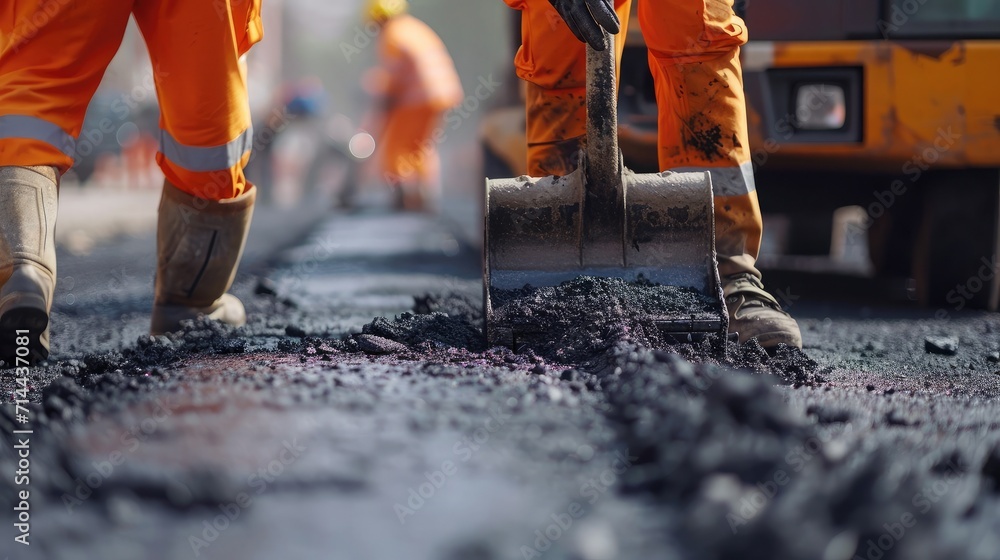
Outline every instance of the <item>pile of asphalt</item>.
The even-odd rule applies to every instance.
[[[805,559],[978,557],[971,543],[949,538],[948,532],[963,524],[982,527],[990,521],[961,500],[960,484],[972,488],[996,487],[990,458],[973,466],[969,457],[945,453],[923,471],[918,457],[899,452],[887,437],[868,441],[854,436],[852,425],[844,415],[828,416],[822,421],[836,429],[821,429],[790,410],[784,395],[763,377],[746,375],[709,364],[694,364],[668,353],[635,348],[620,348],[614,372],[604,379],[604,393],[613,407],[609,415],[617,420],[624,443],[638,459],[626,476],[625,491],[657,500],[669,511],[684,511],[664,527],[679,539],[690,558],[732,558],[755,557]]]
[[[583,363],[605,353],[618,342],[628,342],[655,349],[668,343],[654,322],[657,318],[667,317],[709,319],[718,318],[715,311],[721,304],[691,289],[651,284],[647,282],[629,282],[619,278],[601,278],[583,276],[556,286],[540,287],[526,287],[515,290],[490,289],[493,312],[497,322],[518,332],[516,344],[530,347],[548,359],[565,363]]]
[[[359,333],[338,337],[305,336],[306,326],[276,318],[236,330],[198,321],[177,335],[141,338],[121,351],[97,353],[35,369],[31,397],[38,435],[37,460],[45,464],[66,465],[68,451],[46,443],[98,411],[107,410],[134,396],[168,390],[177,382],[170,367],[192,357],[252,353],[267,340],[276,341],[277,353],[295,357],[304,364],[336,363],[364,355],[371,363],[386,364],[400,375],[457,378],[493,385],[523,387],[527,394],[549,395],[554,387],[594,401],[616,428],[621,447],[637,458],[622,478],[624,495],[659,504],[663,529],[689,558],[913,559],[950,557],[990,558],[990,551],[976,548],[982,535],[997,530],[1000,446],[979,455],[951,451],[937,443],[930,455],[918,456],[899,442],[908,437],[937,442],[921,425],[923,415],[896,408],[862,425],[862,412],[870,402],[852,394],[823,397],[827,372],[799,350],[783,347],[770,354],[753,343],[741,346],[709,340],[696,345],[661,346],[652,329],[628,322],[631,305],[616,304],[597,314],[590,296],[620,296],[605,282],[589,280],[568,288],[557,309],[551,300],[527,293],[504,301],[504,305],[539,305],[535,319],[546,319],[554,344],[533,348],[485,348],[481,335],[482,315],[478,302],[466,295],[441,294],[418,297],[412,312],[368,322]],[[72,481],[65,470],[42,471],[32,483],[58,497]],[[813,422],[789,405],[791,388],[814,392],[820,404],[809,407]],[[947,420],[933,437],[945,439],[966,429],[996,431],[986,425]],[[211,481],[198,485],[195,476],[188,486],[205,486],[202,502],[216,502]],[[14,503],[13,487],[0,484],[0,502],[5,507]],[[5,434],[11,433],[13,422],[4,406],[0,422]],[[14,458],[0,452],[0,467],[8,473]],[[154,485],[152,491],[170,500],[170,488]],[[923,407],[933,411],[936,400],[928,396]],[[878,437],[859,437],[874,429],[881,430]]]
[[[628,323],[625,313],[615,316],[619,322],[608,329],[605,314],[594,314],[586,298],[560,300],[561,312],[548,324],[552,337],[563,344],[520,349],[537,363],[529,373],[556,375],[564,382],[586,380],[585,387],[598,392],[611,405],[607,415],[619,427],[622,445],[639,458],[625,477],[624,491],[630,495],[658,501],[664,509],[663,530],[673,535],[690,558],[735,558],[759,551],[771,558],[897,558],[982,557],[970,542],[948,537],[959,526],[965,534],[988,532],[996,504],[992,498],[970,506],[968,488],[997,488],[997,452],[979,456],[933,449],[928,456],[899,446],[881,430],[919,426],[919,421],[903,422],[890,414],[878,420],[879,438],[866,441],[851,422],[852,415],[830,404],[808,408],[816,423],[792,411],[784,387],[822,390],[828,372],[798,349],[781,346],[769,354],[754,342],[739,346],[728,340],[721,355],[718,340],[650,349],[649,334]],[[417,308],[427,313],[430,326],[438,321],[475,330],[480,315],[444,296],[431,296],[436,305]],[[414,316],[405,315],[387,323],[403,328],[400,333],[381,326],[383,319],[373,323],[380,333],[410,344],[420,340],[447,344],[440,328],[414,328]],[[516,303],[554,310],[552,302],[527,296]],[[847,401],[859,409],[869,405],[849,396]],[[449,307],[453,315],[435,311]]]
[[[692,362],[711,363],[771,376],[775,381],[795,386],[820,386],[826,381],[818,365],[800,350],[782,345],[769,354],[754,341],[743,345],[711,336],[698,343],[675,344],[653,324],[656,317],[686,314],[701,318],[713,318],[718,303],[693,290],[611,278],[582,277],[553,287],[494,290],[492,300],[497,318],[505,324],[537,331],[537,336],[522,336],[516,342],[514,353],[541,362],[598,371],[619,344],[629,344],[645,348],[669,350]],[[486,349],[482,334],[483,322],[481,301],[466,294],[428,294],[415,298],[414,313],[405,313],[393,319],[377,318],[363,327],[362,333],[399,343],[408,348],[454,348],[480,352]],[[373,345],[371,337],[355,337],[348,348],[377,353],[403,352],[404,346]]]
[[[64,360],[54,360],[28,369],[28,400],[33,403],[40,403],[44,401],[45,390],[65,377],[76,380],[83,389],[91,389],[97,386],[98,380],[107,374],[133,379],[132,384],[142,381],[166,367],[193,356],[206,355],[239,354],[247,352],[249,339],[242,335],[243,331],[222,325],[213,321],[200,320],[191,322],[183,331],[165,336],[140,336],[120,350],[101,352],[90,352],[78,357]],[[5,394],[12,394],[16,388],[14,375],[1,375],[0,388]],[[13,370],[0,370],[6,373]]]
[[[517,348],[485,347],[481,298],[465,293],[453,292],[416,296],[412,311],[390,318],[378,317],[363,326],[360,333],[333,336],[318,318],[294,306],[274,302],[275,294],[258,294],[255,306],[269,305],[266,313],[260,313],[246,326],[236,330],[210,321],[194,321],[179,333],[157,337],[141,336],[118,351],[92,353],[31,370],[30,401],[39,402],[41,389],[62,375],[79,378],[86,388],[90,379],[109,372],[142,377],[156,367],[163,368],[190,356],[252,353],[264,349],[315,356],[342,352],[364,354],[374,358],[512,367],[544,368],[559,371],[570,369],[589,372],[600,371],[619,344],[665,349],[693,362],[717,364],[769,376],[773,381],[798,386],[822,385],[824,378],[816,363],[795,348],[781,348],[769,354],[754,343],[742,345],[710,338],[697,344],[670,345],[643,310],[704,310],[712,304],[691,290],[626,283],[618,279],[582,278],[561,286],[539,290],[524,289],[495,296],[495,302],[511,321],[527,321],[544,327],[544,336],[519,344]],[[12,377],[0,381],[1,388],[13,392]]]

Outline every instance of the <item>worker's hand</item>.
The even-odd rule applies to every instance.
[[[573,33],[579,40],[590,44],[594,49],[599,51],[604,49],[603,32],[605,30],[613,35],[618,33],[620,29],[620,21],[614,9],[613,0],[549,0]]]

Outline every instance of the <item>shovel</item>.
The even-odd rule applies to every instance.
[[[619,278],[642,290],[665,285],[696,291],[701,303],[690,309],[637,309],[628,311],[652,320],[669,342],[694,342],[714,333],[725,339],[728,323],[716,258],[713,191],[709,172],[636,174],[624,167],[618,145],[614,36],[605,33],[605,48],[600,52],[587,45],[587,144],[577,169],[565,176],[487,179],[485,205],[484,278],[485,334],[489,345],[515,348],[537,336],[545,336],[544,327],[532,325],[532,314],[504,309],[505,296],[520,289],[555,286],[583,277]]]

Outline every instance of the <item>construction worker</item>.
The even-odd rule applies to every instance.
[[[754,267],[761,241],[762,224],[751,163],[739,51],[748,38],[744,21],[733,12],[733,0],[639,0],[638,17],[648,48],[648,60],[654,78],[658,110],[658,157],[660,170],[710,171],[715,195],[716,244],[719,268],[730,317],[729,332],[738,332],[741,343],[755,337],[767,349],[782,343],[801,348],[801,335],[797,324],[762,286],[760,272]],[[625,34],[632,0],[504,0],[509,6],[522,11],[522,43],[515,60],[518,76],[527,82],[526,108],[529,176],[566,175],[576,167],[576,156],[585,140],[586,120],[585,90],[586,72],[584,41],[603,49],[602,29],[612,34]],[[625,41],[615,41],[619,62]]]
[[[238,299],[228,294],[244,245],[257,192],[242,174],[251,150],[250,119],[243,54],[262,37],[259,0],[87,0],[22,0],[2,3],[0,13],[0,354],[8,366],[27,351],[30,362],[46,359],[49,351],[49,317],[56,280],[56,258],[54,244],[59,177],[71,167],[87,107],[119,45],[132,14],[148,46],[160,108],[160,142],[156,159],[165,176],[157,228],[157,267],[151,333],[158,334],[179,329],[181,321],[203,315],[235,326],[245,323],[245,310]],[[86,131],[88,137],[113,131]]]
[[[429,26],[409,14],[407,0],[369,0],[367,15],[379,28],[379,51],[380,65],[370,73],[367,80],[369,92],[375,99],[373,112],[363,120],[362,129],[372,133],[379,147],[376,158],[384,179],[397,193],[402,209],[416,211],[433,210],[439,196],[440,186],[440,160],[437,145],[441,140],[437,131],[443,131],[443,115],[462,101],[464,94],[453,62],[443,42]]]

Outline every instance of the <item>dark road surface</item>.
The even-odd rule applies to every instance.
[[[773,358],[749,348],[738,352],[740,370],[712,363],[692,363],[667,350],[644,349],[624,340],[586,363],[560,364],[533,354],[482,348],[477,329],[481,289],[479,254],[460,243],[451,228],[424,217],[370,213],[324,216],[316,211],[260,212],[235,291],[247,304],[251,323],[233,332],[201,322],[172,337],[145,337],[152,297],[153,237],[108,241],[86,257],[61,255],[51,363],[31,371],[30,484],[15,485],[18,441],[12,403],[3,406],[0,454],[0,557],[21,558],[543,559],[684,558],[908,559],[1000,557],[1000,404],[1000,314],[950,312],[943,321],[931,310],[821,299],[800,285],[771,285],[801,322],[807,358],[787,351]],[[15,542],[18,491],[30,489],[30,547]],[[12,402],[16,387],[7,369],[2,382],[5,403]]]

